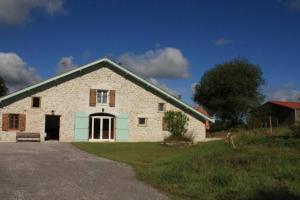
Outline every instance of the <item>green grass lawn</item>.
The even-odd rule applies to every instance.
[[[208,200],[212,199],[245,200],[259,200],[300,199],[300,140],[292,138],[276,136],[272,137],[259,136],[238,139],[238,149],[233,149],[222,141],[218,141],[206,143],[202,143],[192,147],[186,147],[182,148],[165,146],[158,143],[74,143],[74,145],[83,150],[99,156],[127,163],[135,169],[138,178],[167,193],[174,199],[203,199]]]

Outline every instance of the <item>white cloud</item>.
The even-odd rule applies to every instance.
[[[292,10],[300,11],[300,0],[279,0],[280,4],[281,3],[289,9]]]
[[[289,3],[289,8],[293,10],[300,10],[300,0],[291,0]]]
[[[14,25],[23,24],[29,21],[30,21],[31,13],[34,10],[38,10],[46,12],[48,15],[52,16],[63,11],[64,10],[63,5],[63,0],[1,0],[0,3],[0,24],[9,25]]]
[[[267,100],[274,100],[291,101],[297,101],[300,97],[300,89],[298,88],[293,84],[285,84],[275,87],[267,88],[266,91]]]
[[[73,62],[74,58],[71,56],[67,57],[65,57],[61,58],[59,62],[58,61],[58,66],[57,73],[60,74],[61,74],[68,71],[73,69],[77,67],[77,65]]]
[[[147,80],[161,89],[174,96],[177,97],[179,96],[179,92],[175,90],[171,89],[171,88],[164,84],[159,83],[156,79],[152,78],[150,78]]]
[[[36,72],[35,68],[31,67],[28,66],[17,54],[13,53],[6,53],[0,52],[0,76],[4,79],[7,86],[11,92],[25,87],[29,85],[33,84],[41,80],[41,79]]]
[[[149,50],[143,54],[138,55],[131,53],[127,53],[120,55],[117,61],[123,63],[121,64],[134,72],[147,78],[151,77],[169,78],[185,78],[189,76],[188,69],[188,64],[189,66],[188,60],[184,57],[182,53],[179,49],[170,47],[166,48],[153,50]]]
[[[194,83],[192,83],[191,86],[192,94],[195,94],[196,90],[196,85],[199,83],[196,82]]]
[[[214,45],[219,46],[224,46],[230,44],[232,41],[229,39],[223,38],[220,38],[216,39],[212,41]]]

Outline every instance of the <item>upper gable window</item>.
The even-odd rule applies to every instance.
[[[165,106],[166,108],[165,103],[159,103],[158,106],[158,111],[160,112],[164,112],[166,110]]]
[[[103,104],[107,104],[108,102],[108,90],[97,90],[97,103]]]
[[[35,108],[40,108],[41,100],[41,98],[39,97],[32,97],[32,107]]]

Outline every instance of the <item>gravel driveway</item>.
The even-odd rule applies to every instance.
[[[107,200],[112,199],[128,199],[132,200],[137,199],[141,200],[144,199],[167,199],[165,196],[149,186],[137,180],[131,167],[117,162],[97,157],[81,151],[69,144],[50,142],[44,143],[0,143],[0,199],[6,200],[14,199],[27,200],[44,199],[51,200],[60,199],[69,200],[81,199],[98,200],[103,199]]]

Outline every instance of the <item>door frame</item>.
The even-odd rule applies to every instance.
[[[46,125],[47,117],[56,117],[60,120],[59,121],[58,127],[59,125],[58,132],[58,139],[54,139],[57,141],[60,141],[60,136],[61,122],[61,115],[50,114],[46,114],[44,115],[45,117],[44,132],[44,140],[47,141],[50,139],[48,139],[46,140],[46,135],[47,137],[46,132]]]
[[[115,137],[115,133],[113,134],[114,136],[113,138],[111,137],[112,135],[112,131],[115,132],[112,126],[112,120],[114,120],[114,117],[110,116],[92,116],[91,118],[92,122],[91,133],[91,139],[90,137],[89,141],[115,141],[114,137]],[[96,119],[100,119],[100,137],[99,139],[95,139],[94,136],[94,120]],[[104,119],[108,119],[109,121],[109,135],[108,139],[103,139],[103,121]]]

